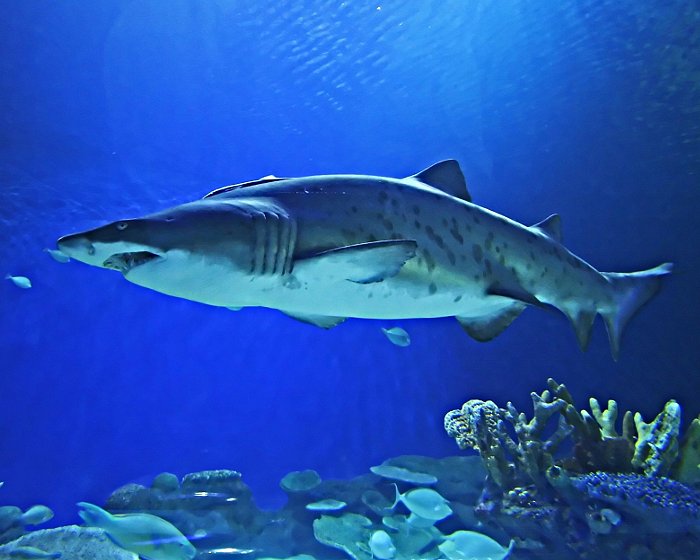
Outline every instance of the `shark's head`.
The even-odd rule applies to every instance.
[[[74,259],[94,266],[118,270],[125,274],[136,267],[159,262],[165,258],[168,248],[156,241],[156,231],[166,229],[169,221],[167,217],[153,218],[145,218],[121,220],[94,229],[61,237],[57,243],[60,250]]]
[[[251,264],[254,260],[255,242],[255,228],[249,208],[231,202],[212,199],[193,202],[140,218],[120,220],[91,230],[62,237],[57,242],[59,249],[72,258],[90,265],[119,271],[131,282],[168,294],[218,305],[217,291],[221,292],[221,284],[227,281],[228,293],[235,289],[236,281],[250,280]]]

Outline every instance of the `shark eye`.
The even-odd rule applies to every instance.
[[[116,228],[121,231],[126,229],[128,226],[129,225],[125,222],[119,222],[116,224]]]

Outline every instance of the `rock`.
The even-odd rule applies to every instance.
[[[0,546],[0,560],[13,559],[12,551],[22,547],[29,547],[38,549],[50,555],[59,553],[62,560],[138,560],[138,556],[119,547],[113,543],[101,529],[87,528],[72,525],[51,529],[35,531],[7,544]]]
[[[4,532],[13,526],[19,524],[22,514],[21,509],[15,506],[2,506],[0,509],[0,534]]]
[[[122,511],[145,510],[149,509],[153,506],[149,489],[139,484],[129,483],[117,489],[107,500],[105,508],[110,511]]]
[[[151,485],[151,488],[166,494],[176,492],[180,489],[180,485],[178,477],[175,474],[164,472],[155,477]]]

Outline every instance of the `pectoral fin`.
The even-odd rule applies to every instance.
[[[282,310],[282,312],[290,317],[300,321],[306,323],[326,329],[329,329],[336,326],[347,319],[344,317],[338,317],[318,315],[298,313]]]
[[[294,274],[300,277],[306,276],[334,281],[349,281],[363,284],[378,282],[396,275],[407,261],[416,255],[417,243],[413,240],[401,239],[376,241],[341,247],[321,252],[295,261],[294,266]]]

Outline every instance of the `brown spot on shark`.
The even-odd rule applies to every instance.
[[[472,252],[474,260],[478,263],[481,263],[483,256],[483,250],[481,246],[476,243],[472,245]]]

